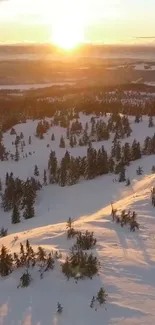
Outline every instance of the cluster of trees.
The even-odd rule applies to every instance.
[[[112,216],[112,220],[116,222],[116,223],[121,225],[121,227],[124,227],[124,225],[129,225],[130,229],[130,231],[134,232],[137,229],[139,229],[139,225],[136,219],[137,219],[137,215],[134,210],[132,214],[131,211],[126,212],[126,210],[123,210],[121,213],[121,215],[117,215],[117,209],[114,209],[113,204],[112,206],[112,210],[111,214]]]
[[[15,269],[21,268],[24,269],[24,273],[22,275],[20,279],[20,282],[17,288],[22,287],[27,287],[30,283],[32,280],[32,278],[29,272],[30,268],[32,268],[36,267],[40,274],[40,278],[42,279],[45,272],[50,271],[48,270],[53,270],[55,262],[55,258],[56,259],[60,258],[60,255],[57,251],[57,254],[49,253],[47,254],[45,250],[41,247],[39,246],[36,252],[35,252],[30,244],[30,243],[27,239],[25,246],[21,243],[20,244],[20,252],[18,253],[11,254],[7,248],[3,245],[2,246],[0,253],[0,275],[3,277],[7,276],[12,273]]]
[[[3,134],[0,129],[0,160],[3,161],[8,160],[8,152],[7,152],[5,147],[3,143]]]
[[[95,306],[95,311],[97,311],[98,305],[100,306],[105,304],[107,299],[107,295],[108,296],[103,287],[101,287],[96,296],[93,296],[93,297],[90,304],[90,308],[94,308]]]
[[[44,137],[44,134],[47,132],[50,127],[50,125],[48,121],[44,119],[44,120],[38,122],[36,129],[36,136],[41,139],[45,138]]]
[[[37,194],[37,191],[41,189],[41,185],[39,181],[32,177],[27,179],[26,181],[22,181],[22,180],[18,178],[14,178],[13,173],[7,174],[9,173],[6,173],[5,184],[5,188],[1,195],[2,199],[2,201],[1,205],[4,210],[4,211],[8,211],[12,210],[12,214],[11,219],[13,224],[19,223],[20,221],[20,210],[23,210],[23,216],[25,219],[29,219],[34,217],[35,215],[34,205]]]
[[[51,151],[48,163],[49,179],[49,183],[57,183],[61,186],[69,185],[73,185],[77,183],[81,176],[87,179],[92,179],[98,176],[103,175],[108,173],[112,173],[119,174],[119,182],[123,182],[126,180],[125,171],[125,166],[129,165],[131,161],[134,161],[141,158],[144,151],[140,146],[140,143],[134,140],[131,146],[127,141],[122,147],[119,141],[115,140],[112,147],[110,156],[109,157],[103,145],[98,151],[92,147],[90,142],[87,151],[87,155],[83,157],[79,157],[75,158],[70,155],[67,150],[65,154],[61,161],[59,167],[55,152]],[[141,174],[143,169],[139,168],[137,174]],[[155,141],[154,143],[154,151],[155,149]],[[129,180],[127,180],[128,184],[129,186]]]
[[[98,273],[99,269],[99,262],[97,258],[91,253],[90,254],[85,251],[91,249],[95,248],[96,242],[97,242],[95,237],[94,239],[94,234],[87,231],[84,233],[82,233],[74,230],[73,222],[69,217],[69,219],[66,226],[67,232],[67,239],[76,237],[76,242],[72,247],[70,251],[70,254],[67,256],[65,261],[62,265],[62,271],[68,279],[72,277],[76,279],[76,281],[79,279],[83,279],[87,277],[92,279],[93,276]]]
[[[125,136],[129,137],[130,136],[132,131],[129,122],[128,118],[125,116],[121,117],[120,114],[112,114],[108,121],[108,125],[102,120],[101,119],[96,121],[95,117],[92,117],[90,121],[90,131],[89,128],[88,123],[87,121],[83,130],[82,123],[77,120],[71,124],[71,127],[68,127],[66,133],[66,138],[69,139],[70,145],[73,149],[77,144],[80,146],[84,146],[89,145],[90,142],[94,142],[99,141],[108,140],[110,136],[110,132],[116,133],[115,134],[114,140],[116,141],[116,140],[124,138]],[[60,139],[60,143],[59,147],[61,148],[65,148],[65,140],[63,136],[62,135]],[[83,133],[81,138],[77,139],[76,136],[78,136],[82,133]]]

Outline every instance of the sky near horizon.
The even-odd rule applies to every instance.
[[[0,43],[37,42],[52,42],[54,39],[55,28],[59,38],[63,31],[75,33],[81,29],[82,41],[97,43],[146,43],[155,44],[155,0],[74,0],[0,0]],[[66,23],[69,26],[66,28]]]

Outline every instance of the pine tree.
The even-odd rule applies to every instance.
[[[5,185],[7,186],[9,182],[9,175],[7,171],[5,179]]]
[[[10,135],[16,135],[16,132],[14,128],[12,128],[10,132]]]
[[[131,158],[132,160],[136,160],[141,158],[141,154],[140,143],[135,140],[134,140],[132,144],[131,151]]]
[[[43,180],[45,187],[47,184],[47,174],[45,168],[44,171],[44,175]]]
[[[129,177],[126,181],[126,186],[130,186],[131,183]]]
[[[57,313],[61,314],[63,310],[63,308],[59,302],[57,304]]]
[[[79,146],[84,146],[84,144],[81,138],[79,140]]]
[[[30,146],[32,143],[32,141],[31,136],[29,136],[28,143]]]
[[[97,296],[97,301],[98,301],[100,305],[107,303],[106,302],[107,295],[104,289],[102,288],[101,288],[98,293]]]
[[[70,145],[72,149],[74,146],[74,139],[72,135],[70,138]]]
[[[23,139],[24,137],[23,132],[21,132],[20,135],[20,139]]]
[[[154,175],[155,171],[155,165],[153,165],[152,168],[152,170],[151,170]]]
[[[140,121],[140,115],[138,113],[135,117],[135,123],[139,123]]]
[[[37,261],[40,265],[41,262],[41,266],[42,264],[45,265],[46,259],[46,252],[43,248],[39,246],[38,248],[37,257]]]
[[[0,256],[0,274],[3,278],[3,276],[8,276],[13,270],[13,260],[12,256],[9,252],[7,248],[3,245],[2,246]]]
[[[52,183],[56,183],[57,179],[57,172],[58,168],[57,164],[58,166],[57,159],[55,153],[55,151],[51,151],[48,163],[49,177],[49,181],[52,185]]]
[[[70,131],[68,127],[66,133],[66,138],[69,139],[70,135]]]
[[[51,253],[49,253],[47,257],[46,264],[45,272],[49,270],[53,270],[54,266],[54,260]]]
[[[143,174],[143,170],[141,166],[139,166],[137,170],[136,169],[137,175],[142,175]]]
[[[149,128],[154,127],[153,118],[151,115],[149,118],[149,125],[148,126]]]
[[[125,172],[125,168],[123,167],[122,166],[121,171],[119,177],[119,182],[125,182],[126,181]]]
[[[117,142],[116,147],[116,160],[119,161],[120,161],[121,157],[121,147],[119,142]]]
[[[78,145],[77,144],[76,136],[74,136],[74,146]]]
[[[60,141],[59,147],[61,148],[65,148],[65,141],[63,137],[64,136],[61,136]]]
[[[129,143],[125,143],[125,144],[122,148],[122,156],[124,160],[124,163],[127,165],[129,165],[129,163],[131,159],[131,151]]]
[[[34,170],[34,174],[35,176],[39,176],[39,170],[37,165],[35,165]]]
[[[20,279],[20,284],[18,285],[18,289],[19,287],[24,288],[29,286],[32,280],[30,273],[29,273],[27,269],[23,274]]]
[[[62,158],[60,166],[59,177],[59,182],[60,186],[64,187],[67,183],[67,166],[65,158]]]
[[[5,229],[3,226],[0,231],[0,236],[1,238],[7,236],[8,230],[9,229]]]
[[[30,198],[27,203],[24,211],[23,214],[24,219],[30,219],[34,217],[35,216],[35,212],[32,200]]]
[[[19,161],[19,155],[18,146],[16,145],[15,157],[15,161]]]
[[[93,297],[90,304],[90,308],[93,308],[94,306],[95,300],[96,302],[95,296],[93,296]]]
[[[55,137],[54,132],[51,137],[51,141],[55,141]]]
[[[15,204],[13,208],[12,217],[11,216],[12,224],[14,224],[20,223],[20,215],[19,210],[17,205]]]

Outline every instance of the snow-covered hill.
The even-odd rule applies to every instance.
[[[154,156],[149,156],[132,163],[127,169],[127,174],[131,180],[131,185],[127,188],[124,183],[113,182],[114,175],[107,175],[91,180],[82,180],[76,185],[62,188],[57,185],[49,185],[43,188],[38,194],[35,207],[36,217],[30,220],[24,221],[17,225],[11,225],[10,213],[4,213],[1,208],[0,222],[3,226],[8,228],[8,236],[0,239],[0,245],[5,245],[13,252],[18,252],[20,242],[25,242],[28,238],[34,249],[40,245],[48,251],[55,250],[60,250],[62,254],[61,260],[56,262],[54,270],[46,274],[41,281],[37,271],[32,271],[33,282],[27,289],[17,289],[22,270],[14,271],[10,276],[0,279],[0,325],[102,325],[147,325],[155,325],[155,248],[155,226],[154,217],[155,211],[151,204],[151,189],[155,184],[155,174],[151,174],[151,168],[154,163]],[[23,132],[26,145],[24,149],[26,153],[35,151],[35,153],[16,162],[12,161],[0,162],[0,177],[4,181],[6,171],[12,172],[23,179],[33,176],[34,164],[38,165],[42,178],[44,168],[47,168],[48,157],[51,150],[55,150],[59,159],[63,156],[66,149],[59,149],[60,135],[66,135],[66,130],[58,127],[51,128],[42,140],[37,139],[35,135],[36,121],[27,121],[27,123],[15,126],[17,133]],[[66,233],[66,222],[69,217],[75,219],[74,228],[81,231],[89,230],[94,232],[97,242],[94,253],[99,259],[101,264],[99,274],[91,280],[81,280],[76,283],[72,279],[67,281],[61,271],[61,264],[75,240],[67,240]],[[111,220],[111,201],[120,213],[124,209],[137,212],[137,219],[140,225],[140,230],[133,233],[126,227],[122,228]],[[148,128],[148,117],[144,117],[142,123],[136,124],[131,120],[133,133],[127,140],[130,144],[135,138],[143,144],[145,136],[153,136],[155,128]],[[90,309],[90,303],[92,298],[103,285],[108,295],[106,306],[95,309]],[[72,155],[86,155],[86,147],[70,148],[68,143],[68,148]],[[4,144],[11,152],[13,138],[8,131],[4,136]],[[108,151],[111,147],[113,136],[110,140],[92,144],[98,149],[103,144]],[[56,314],[57,302],[61,303],[64,308],[62,315]],[[144,175],[137,177],[136,170],[139,165],[143,166]],[[32,135],[32,145],[28,145],[28,135]],[[56,141],[51,143],[51,135],[54,131]],[[89,117],[83,117],[85,123]],[[50,147],[46,148],[49,142]]]

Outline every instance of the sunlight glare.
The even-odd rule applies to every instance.
[[[68,0],[68,5],[67,7],[67,2],[65,2],[65,7],[60,10],[56,12],[55,10],[55,18],[53,22],[52,23],[52,37],[51,41],[57,46],[66,50],[70,50],[74,48],[80,44],[83,41],[84,31],[83,15],[84,11],[80,11],[80,5],[79,7],[75,6]]]

